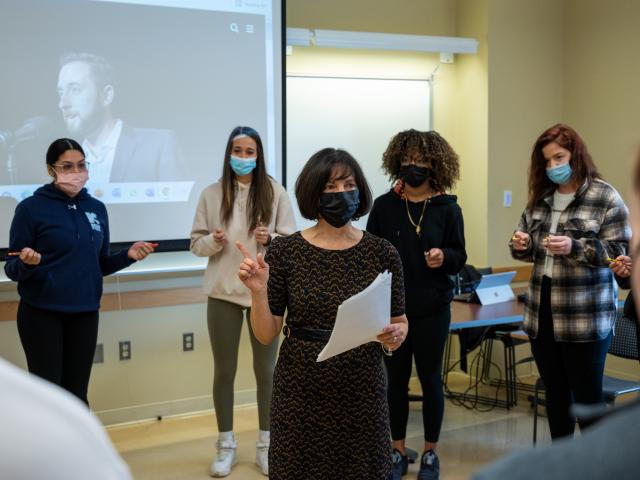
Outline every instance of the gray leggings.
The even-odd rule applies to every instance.
[[[218,299],[208,298],[207,313],[208,328],[213,354],[214,363],[213,396],[218,427],[218,431],[223,432],[233,431],[234,380],[237,368],[238,351],[243,320],[243,309],[247,312],[247,318],[253,354],[253,366],[257,387],[257,399],[260,430],[270,431],[269,417],[274,367],[278,348],[278,341],[274,340],[270,345],[266,346],[260,343],[253,333],[250,322],[250,309]]]

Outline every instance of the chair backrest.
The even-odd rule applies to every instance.
[[[610,354],[620,357],[633,360],[640,360],[637,329],[638,327],[635,320],[626,317],[619,311],[615,324],[614,333],[608,352]]]

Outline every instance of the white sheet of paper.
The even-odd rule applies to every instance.
[[[372,341],[377,341],[376,337],[386,325],[390,325],[392,273],[386,271],[379,274],[376,278],[367,288],[346,300],[339,306],[335,323],[331,336],[326,346],[318,355],[317,362],[323,361],[334,356]]]

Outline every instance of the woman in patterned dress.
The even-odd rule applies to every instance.
[[[303,169],[296,183],[296,195],[301,214],[306,218],[317,220],[317,225],[287,237],[275,238],[266,257],[253,260],[241,244],[237,245],[246,256],[238,275],[252,293],[251,320],[257,339],[268,344],[283,331],[285,335],[275,370],[271,415],[270,479],[279,480],[387,480],[391,472],[391,452],[385,377],[382,362],[382,349],[391,354],[406,338],[408,326],[404,311],[404,295],[402,265],[397,251],[389,242],[355,228],[350,221],[368,213],[371,203],[371,194],[359,164],[346,151],[326,148],[313,155]],[[328,340],[340,303],[367,287],[385,269],[392,273],[390,324],[376,337],[382,345],[372,342],[318,363],[316,358]],[[287,314],[286,325],[282,329],[285,310]]]

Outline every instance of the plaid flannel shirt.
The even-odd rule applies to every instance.
[[[567,256],[557,255],[553,256],[553,277],[551,281],[551,307],[555,341],[586,342],[605,338],[611,331],[616,318],[617,306],[617,288],[606,257],[614,258],[627,252],[631,232],[628,220],[628,210],[618,193],[612,186],[599,179],[594,179],[590,185],[586,182],[576,193],[574,200],[560,216],[556,233],[572,238],[571,253]],[[553,199],[553,191],[531,209],[526,209],[520,219],[517,230],[528,233],[531,239],[525,251],[517,251],[509,244],[513,258],[534,263],[528,290],[524,319],[524,330],[533,338],[537,337],[542,278],[544,274],[546,251],[543,245],[543,237],[550,231]]]

